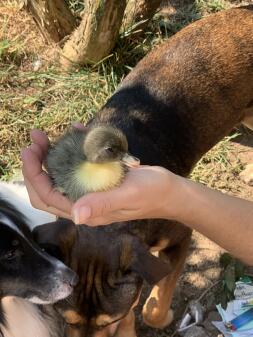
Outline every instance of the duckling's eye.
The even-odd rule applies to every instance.
[[[106,151],[110,153],[114,153],[114,151],[112,147],[108,147],[104,149],[106,150]]]

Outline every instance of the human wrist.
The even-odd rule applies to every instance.
[[[191,212],[189,208],[191,207],[190,201],[191,199],[190,194],[191,196],[193,185],[192,187],[192,182],[188,179],[169,172],[168,182],[169,184],[167,188],[167,192],[165,197],[165,201],[163,204],[163,208],[162,213],[164,218],[171,220],[175,220],[181,222],[187,221],[187,218]]]

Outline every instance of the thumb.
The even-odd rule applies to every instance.
[[[92,193],[88,194],[81,198],[73,205],[72,210],[72,218],[75,224],[83,224],[92,218],[103,217],[108,217],[109,214],[115,210],[122,208],[122,203],[120,207],[120,201],[119,195],[116,190],[115,191],[101,192]]]

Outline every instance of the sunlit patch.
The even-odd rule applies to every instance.
[[[66,323],[71,324],[84,324],[85,322],[85,318],[79,315],[76,311],[72,310],[68,310],[64,311],[63,315],[65,319]]]

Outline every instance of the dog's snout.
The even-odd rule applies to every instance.
[[[61,271],[63,282],[64,282],[71,286],[71,287],[75,287],[77,284],[79,280],[79,279],[76,273],[70,269],[69,268],[65,268]]]
[[[74,287],[78,284],[79,280],[79,278],[75,272],[73,276],[70,280],[70,282],[69,282],[72,287]]]

